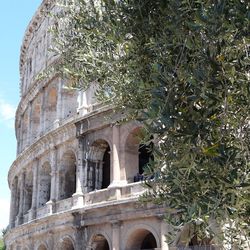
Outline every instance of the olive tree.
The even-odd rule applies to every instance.
[[[153,144],[152,151],[155,159],[145,167],[145,173],[149,176],[155,176],[144,182],[150,189],[142,199],[166,206],[165,220],[173,225],[174,232],[182,230],[184,225],[189,225],[192,230],[190,237],[196,239],[196,244],[208,244],[213,237],[220,244],[227,240],[229,249],[234,245],[238,249],[245,247],[250,231],[250,116],[250,74],[249,69],[250,39],[249,35],[250,5],[246,0],[108,0],[69,0],[58,2],[60,8],[55,17],[53,51],[57,53],[60,59],[55,69],[68,79],[70,87],[87,88],[91,82],[98,82],[97,96],[99,100],[113,104],[116,110],[125,114],[127,120],[136,119],[143,123],[145,130],[144,142]]]

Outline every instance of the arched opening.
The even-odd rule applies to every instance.
[[[107,240],[103,235],[99,234],[94,236],[91,244],[91,249],[94,250],[110,250],[110,248]]]
[[[110,147],[108,146],[105,151],[103,157],[103,164],[102,168],[103,167],[102,184],[101,188],[107,188],[110,184]]]
[[[70,150],[65,153],[64,154],[61,161],[60,180],[60,199],[65,199],[69,198],[75,193],[76,189],[76,157],[74,152]]]
[[[30,133],[33,138],[31,139],[36,139],[38,136],[39,131],[40,133],[40,128],[41,110],[41,101],[42,97],[41,96],[41,92],[34,100],[32,104],[32,110],[31,121],[32,119],[31,133]]]
[[[90,148],[88,156],[88,187],[89,191],[101,189],[106,188],[109,186],[110,182],[110,148],[108,143],[104,140],[98,140],[94,142]]]
[[[138,168],[139,170],[139,174],[142,175],[144,171],[144,167],[151,161],[149,160],[153,160],[152,149],[153,145],[152,143],[148,145],[142,144],[139,145],[139,160],[138,158],[139,164],[138,162],[139,168]]]
[[[124,146],[125,152],[125,159],[124,163],[126,171],[126,177],[128,182],[135,182],[143,180],[144,176],[143,177],[144,168],[153,158],[152,151],[153,143],[148,144],[150,145],[140,144],[140,143],[144,137],[143,129],[141,127],[137,127],[130,132],[125,142],[125,148]]]
[[[59,247],[59,250],[74,250],[74,246],[72,240],[68,238],[67,238],[63,239],[63,240]]]
[[[57,88],[53,85],[47,89],[46,94],[45,109],[44,107],[45,113],[45,129],[48,130],[51,128],[53,123],[56,119],[57,111],[56,113],[57,107]]]
[[[39,190],[38,188],[39,196],[39,200],[38,207],[41,207],[45,205],[50,199],[51,180],[51,168],[49,163],[47,162],[43,164],[39,172]]]
[[[24,208],[24,214],[26,214],[31,207],[32,202],[32,198],[33,182],[33,174],[32,170],[28,171],[27,170],[26,179],[25,177],[24,194],[24,205],[23,210]]]
[[[157,243],[155,238],[153,234],[149,231],[145,229],[138,229],[132,233],[129,238],[127,242],[126,250],[152,250],[157,248]]]
[[[46,246],[43,244],[39,246],[37,250],[47,250]]]

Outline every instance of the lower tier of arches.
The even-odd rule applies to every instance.
[[[183,244],[173,246],[169,246],[166,242],[166,236],[171,229],[162,218],[166,208],[150,204],[143,204],[136,201],[118,202],[120,203],[94,205],[90,208],[78,209],[73,209],[70,211],[58,213],[20,225],[8,231],[5,240],[7,246],[7,250],[154,250],[176,250],[180,249],[203,250],[219,250],[214,245],[206,246],[194,246],[189,244],[188,248],[185,248]],[[176,235],[177,244],[178,238],[184,239],[185,235]]]

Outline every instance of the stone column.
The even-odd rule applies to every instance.
[[[23,214],[24,198],[24,188],[25,178],[25,174],[24,170],[21,174],[20,185],[20,197],[19,206],[18,221],[18,225],[22,224],[23,222]]]
[[[24,119],[23,113],[20,118],[21,119],[20,123],[19,138],[19,153],[18,151],[19,155],[23,150],[24,146],[24,142],[23,129],[23,124],[24,120],[23,117]]]
[[[114,185],[119,184],[120,178],[120,165],[119,156],[120,138],[120,130],[119,132],[120,127],[116,125],[114,125],[112,129],[112,143],[113,141],[112,148],[112,156],[113,161],[112,176],[112,185]]]
[[[56,119],[54,123],[58,126],[59,126],[61,121],[63,118],[63,82],[61,78],[59,78],[58,86],[57,97],[57,105],[56,110],[57,114],[56,115]]]
[[[116,125],[113,125],[112,132],[112,152],[111,163],[112,161],[111,168],[111,173],[112,177],[111,179],[112,181],[110,185],[109,184],[109,188],[115,188],[115,195],[116,199],[119,199],[121,196],[121,192],[120,187],[126,184],[126,181],[121,181],[120,178],[120,161],[119,157],[120,149],[120,127]]]
[[[89,163],[86,155],[83,161],[83,193],[87,193],[88,191],[88,170],[89,166],[88,165]]]
[[[112,250],[120,250],[120,228],[121,222],[119,221],[113,221],[111,222],[112,226]]]
[[[53,214],[55,211],[55,205],[57,194],[56,195],[57,185],[57,149],[55,146],[52,150],[51,148],[50,160],[51,166],[51,182],[50,195],[50,199],[47,203],[48,208],[48,212],[49,214]]]
[[[168,234],[169,230],[168,226],[164,220],[164,215],[162,214],[161,213],[158,217],[160,225],[160,230],[161,228],[160,234],[161,248],[158,248],[164,250],[169,250],[169,247],[166,241],[166,235]]]
[[[29,214],[29,220],[35,219],[36,217],[37,202],[38,196],[38,189],[37,191],[38,183],[38,175],[39,163],[39,159],[37,158],[35,158],[33,168],[33,184],[32,197],[32,201],[31,208]]]
[[[166,241],[166,236],[168,232],[168,228],[166,223],[162,220],[161,225],[161,249],[163,250],[167,250],[169,249],[168,245]]]
[[[28,108],[29,118],[28,131],[27,133],[29,137],[28,139],[28,143],[30,146],[33,140],[33,136],[32,125],[32,101],[30,101],[29,104]]]
[[[10,211],[9,222],[10,228],[13,228],[15,225],[15,221],[16,215],[18,211],[16,210],[18,209],[17,204],[17,183],[15,179],[14,179],[13,183],[11,185],[11,194]]]
[[[83,172],[84,154],[84,149],[83,142],[80,137],[78,140],[78,146],[76,171],[76,191],[73,195],[73,198],[74,208],[82,207],[84,203],[83,196]]]
[[[46,95],[45,91],[45,87],[44,87],[40,90],[41,94],[41,111],[40,126],[40,136],[44,134],[45,132],[45,107],[44,108],[45,104],[45,96],[46,98],[45,93]]]

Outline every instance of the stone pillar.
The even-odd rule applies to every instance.
[[[82,207],[84,203],[83,198],[83,172],[84,154],[84,149],[83,142],[79,137],[78,142],[78,146],[76,171],[76,191],[73,195],[73,198],[74,208]]]
[[[58,126],[59,126],[61,121],[63,118],[63,82],[61,78],[59,78],[58,86],[57,97],[57,105],[56,110],[57,114],[56,115],[56,119],[54,123]]]
[[[121,181],[120,178],[120,161],[119,157],[120,149],[120,127],[116,125],[113,125],[112,132],[112,152],[111,163],[112,161],[111,168],[111,173],[112,177],[111,179],[112,181],[110,185],[109,184],[109,188],[115,188],[115,199],[119,199],[121,196],[121,192],[120,187],[126,185],[127,182],[125,181]]]
[[[161,223],[160,221],[161,225],[161,249],[164,250],[169,250],[169,249],[168,245],[166,241],[166,236],[168,232],[168,227],[166,223],[164,221],[162,216]]]
[[[53,214],[55,211],[55,204],[57,196],[57,193],[56,195],[58,181],[57,180],[57,148],[55,147],[52,149],[51,150],[50,160],[51,166],[51,182],[50,195],[50,199],[47,203],[48,208],[48,212],[49,214]]]
[[[29,214],[29,220],[35,219],[36,217],[37,202],[38,194],[38,189],[37,191],[38,183],[38,174],[39,164],[39,160],[37,157],[34,161],[33,170],[33,184],[32,197],[32,201],[31,208]]]
[[[112,226],[112,250],[120,250],[120,228],[121,222],[119,221],[113,221],[111,222]]]
[[[18,221],[18,225],[22,224],[23,222],[23,214],[24,198],[24,190],[25,178],[25,174],[24,170],[21,174],[20,184],[19,189],[20,187],[20,197],[19,206]]]
[[[113,161],[112,176],[112,185],[114,185],[119,184],[120,180],[120,166],[119,155],[120,137],[120,127],[116,125],[114,125],[112,129],[112,143],[113,141],[112,148],[112,156]]]
[[[28,143],[30,146],[33,140],[33,136],[32,125],[32,101],[30,101],[29,104],[28,108],[29,118],[28,131],[27,133],[29,138],[28,139]]]
[[[89,163],[86,155],[83,163],[83,193],[87,193],[88,191],[88,170],[89,166],[88,165]]]
[[[11,194],[10,211],[9,222],[10,228],[13,228],[15,225],[15,219],[18,212],[17,209],[18,209],[17,205],[18,200],[16,199],[18,199],[17,194],[18,190],[17,189],[17,183],[15,179],[14,179],[13,183],[11,185]]]
[[[40,127],[40,136],[44,134],[45,132],[45,115],[46,117],[45,110],[45,100],[46,96],[44,95],[46,95],[45,91],[45,87],[44,87],[40,90],[41,94],[41,112]]]
[[[23,124],[24,120],[23,117],[24,119],[23,113],[20,118],[21,119],[20,123],[19,138],[19,154],[23,151],[24,145],[24,141],[23,128]]]

